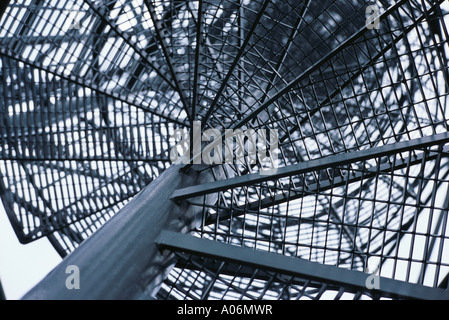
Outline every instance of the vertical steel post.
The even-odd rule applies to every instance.
[[[109,221],[68,256],[37,285],[26,294],[23,299],[133,299],[151,299],[159,287],[162,281],[175,262],[171,254],[161,252],[155,244],[155,240],[163,229],[181,232],[187,232],[200,221],[199,213],[185,202],[175,202],[169,199],[174,190],[184,185],[192,185],[213,180],[211,173],[204,172],[200,174],[192,169],[185,173],[180,172],[181,165],[174,165],[162,173],[156,180],[146,187]],[[67,289],[66,282],[72,275],[73,265],[79,270],[79,289]],[[209,197],[206,202],[213,203],[216,199]]]

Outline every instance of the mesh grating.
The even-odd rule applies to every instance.
[[[170,78],[151,23],[147,20],[132,18],[130,12],[142,14],[145,5],[132,9],[129,5],[114,1],[106,3],[62,1],[14,1],[6,10],[1,23],[1,67],[2,117],[0,150],[3,199],[11,220],[22,242],[28,242],[49,235],[61,254],[65,255],[97,229],[170,164],[167,151],[169,135],[176,129],[184,126],[186,114],[178,102],[179,96]]]
[[[261,269],[256,269],[243,265],[177,252],[178,265],[182,266],[175,269],[170,274],[158,293],[158,299],[197,300],[292,300],[356,300],[391,299],[380,294],[373,294],[367,290],[359,290],[330,284],[268,271]]]
[[[412,151],[316,170],[311,169],[304,173],[234,188],[216,193],[219,200],[214,207],[204,207],[203,222],[195,234],[199,237],[299,258],[357,271],[378,270],[380,275],[390,278],[437,287],[449,271],[449,258],[447,254],[448,236],[447,231],[448,181],[446,151],[441,146],[420,151]],[[190,203],[201,207],[201,201]]]
[[[61,255],[69,254],[171,164],[170,153],[178,129],[193,129],[194,120],[201,121],[202,128],[278,130],[279,153],[268,150],[274,164],[280,169],[303,164],[305,169],[278,177],[255,178],[264,165],[260,157],[252,164],[248,147],[233,146],[234,152],[246,155],[223,166],[229,180],[248,176],[247,182],[215,190],[202,189],[202,195],[214,193],[218,200],[212,207],[187,195],[184,199],[202,210],[202,224],[192,232],[194,236],[313,261],[355,271],[377,270],[380,276],[431,287],[446,287],[449,270],[447,216],[449,207],[447,141],[436,141],[448,129],[448,4],[441,0],[350,0],[346,1],[210,0],[180,1],[142,0],[20,0],[0,5],[0,180],[0,194],[10,220],[20,240],[25,243],[47,236]],[[267,299],[382,298],[369,292],[301,279],[222,261],[213,261],[176,252],[178,263],[160,289],[159,298]],[[380,10],[379,29],[367,28],[367,6],[375,4]],[[386,149],[383,153],[359,157],[361,153],[410,141],[411,145],[405,150]],[[414,143],[423,137],[437,142],[413,147]],[[344,155],[346,160],[332,163],[333,158]],[[202,165],[203,171],[222,164]]]

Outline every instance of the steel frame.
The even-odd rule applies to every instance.
[[[289,83],[281,90],[277,92],[267,100],[262,103],[257,109],[253,111],[243,119],[237,122],[233,128],[239,128],[246,124],[251,120],[255,118],[258,114],[264,110],[270,105],[277,101],[281,96],[285,94],[289,91],[301,81],[307,79],[314,71],[319,70],[320,67],[331,58],[343,50],[354,41],[366,32],[368,31],[367,26],[363,26],[358,32],[354,34],[346,40],[339,46],[333,50],[302,73]],[[379,16],[379,20],[383,18],[398,8],[408,0],[401,0],[389,8]],[[420,19],[424,19],[423,15]]]
[[[357,290],[368,290],[366,284],[367,278],[371,275],[361,272],[347,270],[332,266],[311,262],[309,261],[256,250],[198,238],[192,236],[164,230],[155,241],[160,248],[175,251],[190,253],[219,260],[235,262],[244,266],[249,266],[256,269],[261,269],[273,271],[292,276],[313,280],[322,281],[340,286],[355,288]],[[432,288],[399,281],[379,276],[380,290],[372,289],[374,293],[382,293],[383,296],[390,297],[411,299],[436,300],[449,300],[449,291],[437,288]]]
[[[316,195],[315,211],[323,207],[321,195],[337,198],[331,191],[337,187],[347,187],[339,205],[343,206],[343,213],[336,213],[335,203],[329,203],[327,225],[340,229],[337,255],[351,251],[362,260],[361,253],[380,257],[381,264],[395,248],[387,248],[390,240],[381,232],[375,235],[383,238],[381,252],[364,251],[356,241],[358,211],[345,222],[346,205],[352,199],[347,190],[352,183],[375,177],[375,185],[372,198],[368,199],[373,205],[372,217],[378,198],[376,197],[379,174],[390,174],[391,184],[389,185],[388,195],[394,187],[396,171],[419,167],[413,191],[406,186],[397,189],[417,200],[412,218],[402,221],[406,197],[402,201],[402,212],[390,208],[398,204],[392,200],[381,200],[388,203],[384,225],[374,227],[371,220],[368,240],[373,230],[395,231],[387,224],[392,215],[400,215],[401,224],[396,240],[402,239],[404,235],[425,237],[425,256],[421,259],[429,262],[434,248],[439,246],[440,252],[433,266],[448,267],[446,262],[440,263],[444,243],[448,214],[449,194],[441,207],[435,205],[437,189],[447,183],[447,173],[440,173],[440,164],[448,157],[449,133],[438,133],[449,128],[446,119],[438,121],[438,112],[446,112],[439,99],[448,95],[447,91],[441,95],[436,80],[440,71],[443,73],[443,84],[448,85],[443,32],[431,17],[441,14],[439,7],[443,0],[421,2],[425,11],[416,16],[413,9],[409,18],[413,22],[405,27],[401,17],[397,17],[399,27],[387,37],[374,30],[371,36],[366,25],[354,33],[346,34],[348,37],[300,71],[291,74],[288,82],[282,75],[303,25],[309,24],[306,17],[312,9],[313,1],[304,1],[304,7],[293,7],[298,15],[288,22],[280,22],[270,15],[272,0],[251,1],[255,7],[246,6],[243,1],[232,1],[224,18],[217,13],[207,12],[210,7],[225,8],[225,1],[198,0],[198,10],[189,2],[182,9],[189,13],[197,43],[192,59],[188,58],[193,67],[188,71],[189,83],[193,81],[191,100],[183,89],[180,75],[183,72],[176,70],[175,46],[166,39],[171,29],[163,25],[168,22],[160,19],[153,0],[143,1],[154,24],[148,28],[139,25],[135,33],[121,30],[116,18],[109,17],[116,4],[110,1],[104,11],[91,0],[83,0],[93,18],[92,32],[77,34],[75,32],[48,38],[27,34],[37,16],[29,12],[16,31],[16,38],[22,40],[8,46],[8,40],[16,40],[10,35],[0,41],[0,57],[7,61],[8,69],[23,73],[23,79],[31,72],[46,75],[42,85],[36,85],[32,92],[36,100],[63,97],[68,92],[63,90],[66,81],[71,91],[81,87],[102,97],[95,96],[87,108],[86,101],[76,100],[75,103],[85,103],[84,108],[77,109],[81,113],[86,110],[100,109],[99,119],[91,119],[87,126],[94,132],[107,132],[108,143],[114,146],[115,154],[76,155],[68,159],[59,153],[52,154],[57,144],[43,143],[44,155],[37,159],[20,152],[19,142],[12,141],[26,138],[27,132],[22,130],[22,115],[5,117],[5,135],[10,148],[17,152],[4,155],[1,160],[20,171],[17,175],[26,182],[16,188],[32,189],[44,210],[27,199],[30,194],[22,196],[16,189],[8,190],[3,181],[9,178],[0,173],[0,191],[14,228],[21,241],[25,242],[46,235],[61,255],[67,254],[67,248],[62,246],[64,233],[73,244],[82,244],[37,286],[24,297],[26,299],[105,299],[153,298],[164,276],[175,265],[177,255],[194,254],[219,261],[232,262],[244,267],[237,271],[246,278],[256,273],[255,270],[267,270],[294,277],[326,282],[341,291],[345,288],[366,292],[365,283],[367,273],[198,238],[183,233],[193,231],[200,236],[222,236],[227,240],[241,235],[242,247],[244,240],[258,242],[259,219],[272,219],[262,227],[275,239],[274,228],[289,227],[288,214],[276,212],[278,204],[288,206],[292,200],[300,200],[308,195]],[[145,113],[145,117],[150,113],[156,123],[162,119],[174,128],[190,128],[194,120],[202,120],[203,127],[223,122],[221,116],[225,115],[229,128],[237,129],[246,126],[260,128],[259,115],[270,114],[263,124],[283,130],[284,135],[280,139],[282,151],[295,154],[283,155],[286,163],[296,163],[278,169],[277,172],[268,176],[252,172],[253,167],[247,166],[241,172],[236,165],[211,167],[186,165],[170,167],[157,179],[144,189],[154,176],[141,168],[141,164],[151,166],[152,170],[166,168],[169,160],[162,152],[151,157],[142,157],[125,143],[132,141],[125,133],[111,134],[116,129],[110,115],[116,110],[105,100],[120,102]],[[383,96],[383,89],[391,89],[399,105],[397,110],[385,110],[385,118],[392,122],[391,113],[400,113],[404,127],[383,137],[382,126],[366,131],[368,141],[348,148],[343,138],[344,151],[334,151],[330,135],[336,132],[342,137],[342,125],[333,108],[339,103],[345,106],[340,111],[349,113],[346,103],[349,99],[342,92],[352,87],[351,95],[360,110],[358,95],[352,83],[381,60],[387,65],[389,50],[395,54],[392,58],[400,60],[404,55],[395,46],[404,40],[411,59],[418,50],[413,51],[406,37],[427,21],[431,28],[431,43],[425,45],[417,31],[418,41],[428,68],[422,75],[414,63],[404,72],[402,64],[398,65],[406,88],[401,92],[409,96],[400,101],[395,88],[402,85],[390,76],[390,83],[386,85],[375,75],[376,89],[365,88],[367,97],[378,89],[385,105],[389,101]],[[88,177],[105,181],[118,195],[104,194],[101,188],[95,189],[96,197],[85,196],[79,203],[91,202],[85,207],[81,204],[84,216],[65,215],[75,210],[77,203],[54,207],[48,190],[41,190],[41,177],[33,172],[32,165],[38,166],[41,173],[45,170],[57,170],[59,179],[66,175],[78,176],[78,170],[85,165]],[[79,57],[88,60],[91,54],[93,71],[89,78],[76,75],[84,64],[77,62],[75,76],[24,57],[23,51],[30,44],[50,43],[54,50],[73,42],[80,43],[87,39]],[[111,84],[113,76],[101,72],[100,54],[108,40],[122,41],[134,52],[133,63],[122,90],[109,92],[100,85],[100,77],[106,77],[106,83]],[[413,299],[448,299],[447,276],[439,284],[440,290],[435,285],[439,278],[439,272],[434,280],[434,288],[381,277],[381,289],[371,293],[376,296]],[[400,103],[412,98],[408,83],[417,80],[416,90],[424,96],[422,78],[429,76],[439,101],[434,121],[426,100],[424,108],[428,114],[418,116],[412,102],[406,112],[415,113],[416,128],[409,129]],[[255,38],[264,36],[258,28],[265,18],[283,26],[285,42],[280,51],[270,50],[276,56],[272,62],[261,53]],[[170,112],[168,104],[157,108],[139,98],[138,83],[140,88],[160,90],[160,86],[168,86],[167,100],[179,106],[186,114],[185,120]],[[368,48],[368,60],[349,66],[342,53],[361,41],[368,46],[373,44],[366,39],[376,39],[382,48],[372,55]],[[313,156],[294,149],[296,144],[314,138],[320,150],[317,135],[328,135],[331,156],[324,156],[319,149]],[[32,213],[32,218],[49,224],[44,228],[22,238],[24,227],[12,206],[17,203],[20,208]],[[84,270],[82,291],[67,291],[64,286],[65,268],[74,263]],[[218,275],[231,275],[237,272],[235,268],[222,268],[209,261],[207,265],[201,266],[202,259],[189,258],[192,265],[180,258],[176,266],[198,272],[203,266]],[[364,167],[353,175],[335,176],[322,180],[319,178],[320,170],[347,168],[348,174],[357,163],[371,160],[378,164],[368,168]],[[13,89],[2,72],[5,107],[21,101],[16,96],[31,94],[21,89]],[[70,225],[87,219],[97,226],[100,221],[106,225],[85,241],[78,229]],[[235,43],[224,35],[206,33],[206,17],[214,16],[209,29],[223,27],[227,24],[236,29]],[[300,187],[285,186],[279,180],[305,174],[314,175],[316,182]],[[410,4],[410,0],[398,0],[380,15],[385,27],[390,27],[389,17],[399,15],[401,6]],[[89,161],[100,161],[111,167],[114,162],[119,173],[118,177],[102,175],[94,169],[89,170]],[[430,211],[427,230],[416,232],[416,222],[425,206]],[[327,87],[320,96],[314,92],[316,100],[311,108],[305,100],[303,90],[315,90],[320,84]],[[114,208],[136,196],[108,222],[101,220],[108,208]],[[162,85],[149,85],[139,78],[144,76],[143,70],[154,71]],[[301,213],[294,222],[312,223],[311,233],[324,221],[314,216],[302,218]],[[257,226],[250,225],[250,237],[245,238],[245,217],[249,214],[257,214]],[[430,66],[424,50],[438,49],[435,66]],[[312,119],[315,115],[322,116],[323,126],[316,134]],[[142,31],[148,41],[147,47],[142,48],[135,37]],[[275,31],[269,31],[267,38],[276,46],[281,44]],[[327,125],[322,110],[330,107],[334,115]],[[426,163],[436,163],[430,178],[424,175]],[[427,266],[422,262],[418,282],[423,284]],[[251,93],[251,68],[259,95]],[[425,180],[433,183],[430,194],[424,196]],[[59,166],[56,161],[69,161],[77,164],[73,167]],[[380,130],[380,138],[372,142],[369,134]],[[342,238],[353,244],[352,249],[342,248]],[[341,70],[335,71],[333,60],[342,60]],[[209,72],[204,64],[207,58],[215,63]],[[368,121],[377,122],[383,115],[366,116]],[[10,2],[5,1],[0,5],[0,18]],[[293,96],[302,98],[303,105],[294,106]],[[364,195],[352,196],[360,208]],[[414,257],[402,258],[408,262],[407,279]],[[118,169],[119,165],[128,165],[124,178]],[[310,132],[304,136],[301,130],[310,124]],[[434,211],[441,211],[436,222],[432,221]],[[49,76],[61,79],[59,83],[47,81]],[[56,66],[71,54],[65,51]],[[351,131],[355,135],[353,119],[348,120]],[[327,75],[320,80],[312,79],[318,73]],[[33,137],[45,139],[45,134],[32,133]],[[99,198],[108,199],[97,207],[95,202]],[[410,140],[410,131],[422,137]],[[210,80],[218,83],[216,87],[207,88]],[[202,78],[208,79],[202,95]],[[209,109],[202,107],[200,102],[208,101]],[[280,245],[270,238],[269,246]],[[47,186],[53,186],[60,181],[49,181]],[[345,80],[333,86],[331,80]],[[0,283],[0,299],[5,298]],[[219,227],[230,232],[219,234]],[[128,53],[122,45],[117,51]],[[150,122],[137,123],[142,126],[152,125]],[[262,209],[272,209],[270,213],[261,212]],[[248,189],[255,188],[250,198]],[[25,65],[22,69],[10,64]],[[329,71],[322,67],[330,63]],[[226,199],[225,190],[232,195]],[[236,16],[236,21],[232,22],[230,16]],[[413,253],[413,240],[409,254]],[[125,12],[121,7],[118,16]],[[213,91],[213,98],[206,91]],[[59,231],[59,239],[53,233]],[[198,221],[203,220],[199,230]],[[283,98],[289,101],[284,106]],[[215,201],[217,195],[222,202]],[[237,205],[243,199],[244,205]]]
[[[252,185],[266,181],[275,180],[280,178],[311,171],[316,171],[321,169],[330,168],[340,165],[379,157],[418,149],[449,142],[449,133],[442,133],[440,134],[396,143],[345,154],[340,154],[296,164],[277,169],[275,173],[268,175],[258,173],[250,174],[220,181],[210,182],[212,183],[197,186],[193,186],[174,191],[170,198],[177,201],[187,199],[191,197],[222,191],[237,187]]]
[[[380,164],[377,168],[373,168],[367,172],[357,172],[352,175],[341,177],[336,177],[331,181],[324,181],[310,185],[308,185],[306,189],[299,188],[295,190],[290,190],[286,193],[278,194],[274,196],[267,197],[258,201],[255,201],[246,205],[246,210],[255,210],[264,209],[274,205],[277,205],[304,197],[305,193],[312,194],[319,191],[322,192],[341,186],[373,177],[380,173],[386,173],[395,170],[402,169],[409,165],[413,165],[422,162],[424,155],[424,153],[414,156],[413,158],[397,159],[394,167],[389,163]],[[239,216],[238,207],[236,207],[231,210],[221,210],[218,215],[220,219],[226,219]],[[439,156],[439,152],[430,152],[426,157],[427,160],[431,160],[435,159]],[[214,215],[210,215],[205,222],[207,224],[211,224],[215,223],[218,217]],[[446,153],[449,153],[449,148],[447,147],[441,152]],[[242,209],[242,214],[246,211]],[[348,161],[348,164],[353,163]]]
[[[162,230],[166,228],[180,232],[186,232],[199,223],[198,210],[185,205],[178,205],[168,199],[169,191],[180,185],[212,179],[210,173],[197,174],[192,170],[189,175],[179,173],[180,165],[176,165],[169,168],[149,186],[144,189],[102,228],[82,243],[80,247],[72,254],[68,256],[47,276],[24,296],[25,300],[61,300],[128,299],[151,299],[157,291],[163,278],[164,270],[169,269],[175,262],[172,255],[160,252],[155,243],[156,239]],[[65,283],[67,266],[76,265],[82,272],[83,284],[79,290],[67,290]],[[208,201],[214,201],[212,196]],[[221,173],[216,171],[216,175]]]

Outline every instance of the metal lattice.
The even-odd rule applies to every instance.
[[[338,271],[368,274],[369,270],[391,282],[391,290],[373,292],[357,284],[268,269],[251,261],[234,261],[229,257],[213,257],[174,246],[167,248],[178,260],[156,296],[162,299],[240,299],[419,298],[393,289],[398,280],[425,290],[446,289],[449,271],[448,192],[448,92],[449,85],[448,4],[441,0],[322,1],[232,0],[159,1],[155,0],[81,1],[23,0],[3,5],[0,23],[1,102],[0,149],[1,196],[12,225],[22,243],[47,236],[61,255],[69,254],[171,165],[170,154],[178,128],[193,129],[194,121],[201,121],[202,128],[278,130],[279,153],[268,150],[278,170],[269,175],[262,174],[262,158],[250,163],[248,149],[233,147],[247,156],[221,165],[186,165],[185,170],[211,171],[221,166],[227,179],[177,189],[170,198],[177,203],[186,203],[201,212],[201,223],[190,235],[236,248],[250,248],[260,252],[335,267]],[[379,7],[378,29],[367,24],[367,6]],[[205,197],[213,195],[218,200],[211,205]]]

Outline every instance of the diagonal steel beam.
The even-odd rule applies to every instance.
[[[250,174],[229,179],[217,181],[203,185],[194,186],[176,190],[171,197],[172,200],[181,200],[193,197],[226,190],[238,187],[246,186],[290,176],[307,172],[330,168],[350,163],[389,155],[442,144],[449,142],[449,132],[439,134],[382,146],[374,148],[331,156],[304,162],[284,167],[278,169],[276,173],[269,175],[263,175],[260,173]]]
[[[331,58],[340,52],[368,30],[365,26],[349,38],[338,47],[329,53],[289,83],[282,89],[251,112],[244,118],[238,121],[232,128],[237,129],[245,125],[255,118],[261,112],[267,109],[270,105],[274,103],[281,97],[288,92],[301,81],[305,79],[312,73],[318,69]],[[340,93],[341,89],[351,84],[354,79],[367,69],[372,66],[372,61],[381,57],[406,35],[415,28],[417,24],[425,19],[425,14],[414,20],[414,23],[408,27],[373,57],[370,57],[370,61],[364,65],[354,73],[343,83],[336,89],[324,100],[317,106],[311,110],[307,111],[307,115],[300,119],[298,124],[292,126],[284,136],[280,137],[279,141],[283,142],[289,138],[291,134],[298,130],[298,128],[308,120],[310,116],[318,112],[334,97]],[[384,18],[408,0],[402,0],[389,8],[384,13],[380,15],[380,18]],[[444,0],[438,0],[436,4],[431,7],[427,12],[430,13],[437,9],[437,4],[441,4]],[[195,159],[201,159],[201,154],[193,155],[190,162],[194,163]],[[212,146],[220,140],[218,139],[211,143]],[[187,164],[185,168],[191,167],[191,164]],[[221,138],[225,139],[224,133]]]
[[[248,265],[227,264],[220,260],[208,259],[194,255],[190,255],[183,253],[177,252],[178,261],[176,265],[177,268],[193,270],[201,272],[201,271],[216,275],[217,278],[220,275],[226,275],[232,277],[238,276],[243,278],[254,279],[265,281],[269,281],[274,278],[284,284],[295,286],[305,286],[308,288],[319,288],[323,285],[316,281],[311,282],[309,279],[304,279],[287,275],[270,272],[265,270],[260,270]],[[334,284],[326,284],[326,290],[338,291],[342,287]],[[351,288],[344,288],[346,292],[356,293],[359,290],[351,290]],[[207,297],[203,292],[202,300],[207,299]]]
[[[337,285],[375,293],[379,293],[384,296],[414,299],[449,300],[449,291],[438,288],[432,288],[383,277],[379,277],[379,289],[368,290],[366,286],[367,279],[370,275],[358,271],[342,269],[334,266],[317,263],[297,258],[289,257],[273,253],[256,250],[250,248],[240,247],[211,240],[197,238],[192,236],[171,231],[163,230],[156,240],[156,244],[161,248],[173,251],[179,251],[217,259],[293,276]]]
[[[331,59],[350,45],[369,30],[366,25],[357,32],[347,39],[339,46],[330,52],[306,70],[271,97],[250,113],[243,119],[237,122],[233,127],[234,129],[242,127],[257,116],[261,112],[295,87],[300,82],[306,79],[314,72]],[[395,41],[387,46],[372,59],[374,59],[383,55],[384,51],[388,50],[397,42],[401,39],[416,26],[416,24],[425,19],[425,15],[424,14],[415,20],[413,25],[409,27],[395,39]],[[393,5],[378,17],[384,19],[409,0],[401,0]],[[352,79],[358,75],[372,64],[372,60],[360,70],[355,73],[343,84],[338,87],[341,88],[351,83]],[[320,106],[309,112],[317,112],[324,103],[320,104]],[[435,5],[430,8],[429,12],[434,11],[437,6]],[[333,97],[341,91],[338,89],[333,92]],[[438,0],[437,3],[442,3],[444,0]],[[290,132],[297,130],[297,126],[296,128],[290,130]],[[326,101],[332,97],[331,95]]]
[[[309,185],[305,190],[301,188],[292,190],[272,196],[267,197],[261,200],[250,202],[243,207],[235,207],[231,209],[223,208],[218,214],[220,220],[238,216],[252,210],[258,210],[267,208],[272,206],[299,199],[307,195],[325,191],[338,187],[371,178],[381,173],[385,173],[404,168],[421,162],[424,154],[420,154],[411,158],[397,159],[394,167],[389,163],[385,163],[378,166],[378,168],[370,168],[363,172],[354,172],[354,174],[336,177],[331,181],[328,180]],[[208,217],[205,222],[207,224],[211,224],[216,223],[217,216],[215,214]],[[426,157],[427,161],[436,159],[438,156],[438,152],[431,152]],[[442,151],[445,153],[449,152],[449,148],[446,148]]]
[[[196,183],[200,180],[206,180],[213,179],[210,173],[198,174],[191,170],[188,175],[179,173],[181,166],[175,165],[164,171],[155,181],[146,187],[114,216],[67,257],[38,284],[22,298],[26,300],[49,300],[60,299],[64,300],[95,299],[150,299],[158,289],[164,276],[174,263],[172,255],[161,252],[154,242],[162,230],[167,229],[179,232],[187,232],[196,226],[200,220],[201,210],[196,209],[182,204],[178,205],[168,200],[171,190],[175,189],[177,185]],[[68,290],[66,286],[67,274],[67,267],[76,265],[80,272],[80,290]],[[214,197],[210,197],[208,201],[215,202]]]

